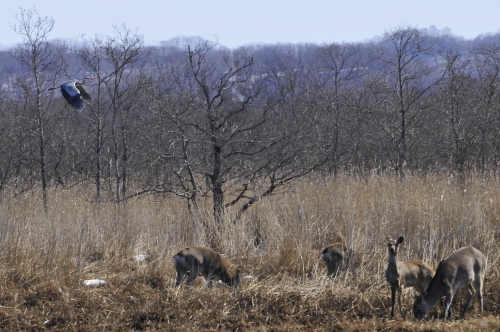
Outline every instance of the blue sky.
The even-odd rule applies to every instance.
[[[0,46],[9,47],[21,41],[21,37],[12,32],[11,26],[17,23],[15,15],[20,13],[20,8],[29,9],[35,7],[39,15],[52,17],[55,21],[55,26],[50,35],[50,39],[78,39],[83,34],[89,37],[114,34],[112,26],[125,24],[129,29],[137,29],[148,44],[183,36],[198,36],[211,40],[218,39],[220,44],[233,48],[249,44],[290,43],[309,42],[318,44],[332,42],[357,42],[383,35],[384,31],[403,25],[424,28],[433,26],[441,30],[449,27],[453,35],[471,39],[481,34],[500,32],[500,0],[421,0],[417,1],[385,0],[357,0],[345,1],[325,0],[289,1],[257,0],[247,1],[155,0],[124,1],[110,0],[61,1],[57,0],[1,0],[0,5]]]

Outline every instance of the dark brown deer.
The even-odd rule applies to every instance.
[[[321,253],[321,258],[324,262],[327,268],[327,277],[333,277],[339,270],[343,268],[344,259],[346,255],[347,248],[345,244],[341,243],[332,243],[323,249]]]
[[[186,247],[174,256],[174,264],[177,274],[176,286],[180,286],[187,274],[188,278],[186,284],[190,286],[199,275],[204,277],[208,288],[212,288],[212,280],[219,280],[233,287],[239,286],[240,280],[239,275],[239,271],[233,272],[227,265],[219,253],[209,248],[197,247]]]

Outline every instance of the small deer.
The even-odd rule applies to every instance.
[[[333,277],[343,266],[344,257],[345,257],[347,249],[346,245],[342,243],[333,243],[324,248],[321,253],[321,258],[324,262],[327,268],[327,277]]]
[[[240,282],[239,271],[238,269],[235,273],[229,269],[226,263],[223,259],[220,254],[213,250],[208,248],[198,247],[186,247],[174,256],[174,264],[177,274],[176,286],[179,286],[183,281],[187,274],[188,276],[187,285],[191,285],[198,276],[204,276],[208,288],[212,288],[212,280],[219,280],[233,287],[238,287]]]
[[[416,319],[424,319],[430,309],[442,296],[446,296],[444,306],[444,318],[451,318],[452,314],[451,306],[454,294],[463,287],[468,286],[468,298],[463,311],[462,316],[463,318],[469,309],[473,295],[477,292],[480,304],[481,314],[483,311],[483,287],[485,274],[487,267],[487,257],[475,248],[469,246],[457,250],[444,260],[440,262],[436,271],[435,275],[426,291],[419,296],[415,296],[415,300],[413,306],[413,312]]]
[[[394,317],[394,313],[396,290],[398,293],[398,302],[401,315],[402,313],[401,294],[405,287],[412,287],[420,293],[423,293],[429,285],[434,274],[434,269],[421,260],[399,261],[397,257],[399,246],[403,241],[405,239],[401,236],[395,241],[387,237],[387,242],[389,255],[388,260],[388,264],[385,275],[388,282],[391,288],[391,317]]]

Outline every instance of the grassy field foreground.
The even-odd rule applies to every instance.
[[[15,199],[2,198],[0,215],[0,330],[54,330],[58,331],[147,330],[197,331],[204,330],[261,331],[355,331],[371,330],[441,331],[500,330],[500,280],[499,271],[500,179],[473,178],[467,185],[458,185],[454,179],[435,176],[406,178],[402,181],[389,177],[373,177],[367,182],[348,176],[299,183],[287,191],[256,204],[235,224],[229,221],[221,229],[219,248],[232,268],[241,268],[243,276],[248,276],[236,291],[220,284],[208,291],[201,277],[193,287],[174,288],[175,276],[172,258],[183,246],[208,244],[202,225],[190,216],[184,201],[149,197],[130,201],[118,207],[111,203],[94,204],[81,188],[64,191],[52,190],[49,194],[49,212],[44,214],[38,194],[28,193]],[[415,322],[411,310],[413,290],[406,290],[403,303],[404,313],[390,319],[390,292],[384,276],[387,259],[386,237],[405,236],[399,259],[421,258],[433,266],[461,246],[472,245],[488,256],[483,315],[479,311],[477,297],[473,300],[472,313],[462,320],[458,315],[465,302],[466,290],[460,291],[453,304],[455,319],[442,321],[442,308],[436,304],[425,321]],[[333,280],[325,279],[326,269],[319,260],[319,252],[326,244],[343,240],[356,257],[350,266]],[[102,279],[107,283],[97,287],[85,286],[84,280]],[[135,256],[148,253],[152,258],[147,261],[136,261]],[[208,205],[202,210],[209,221],[210,209]]]

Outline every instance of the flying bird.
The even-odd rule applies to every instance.
[[[65,82],[60,85],[61,92],[64,97],[72,107],[79,111],[83,111],[85,109],[85,105],[84,100],[92,100],[90,96],[83,86],[87,80],[94,80],[95,78],[88,77],[81,81],[75,79]],[[57,89],[57,87],[47,89],[49,90],[53,90]]]

